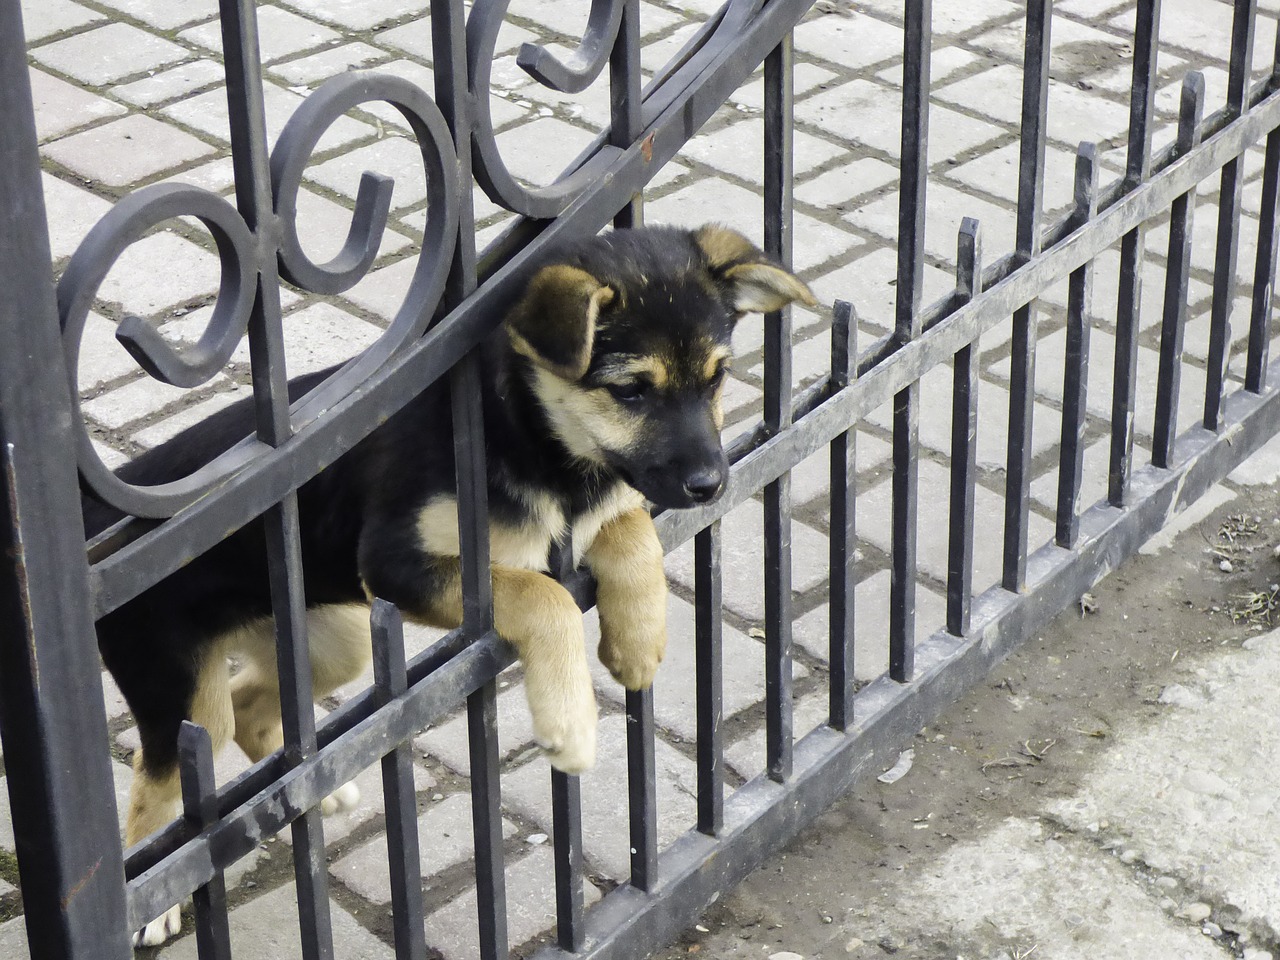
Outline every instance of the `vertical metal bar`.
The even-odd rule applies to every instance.
[[[856,578],[856,431],[851,429],[837,436],[829,446],[830,466],[831,508],[829,548],[830,588],[829,613],[829,726],[843,732],[852,724],[855,671],[855,647],[854,618]],[[837,300],[834,306],[831,335],[831,391],[833,395],[850,385],[857,376],[857,320],[850,302]]]
[[[1090,341],[1090,310],[1093,265],[1089,261],[1071,273],[1068,283],[1067,321],[1065,331],[1065,365],[1055,535],[1055,543],[1067,549],[1074,547],[1079,531],[1078,507],[1082,479],[1084,440],[1087,412],[1087,389]],[[1075,167],[1073,229],[1082,230],[1097,213],[1098,169],[1096,145],[1086,142],[1079,145]]]
[[[179,729],[178,746],[182,799],[185,821],[193,833],[198,833],[217,822],[216,789],[212,743],[207,730],[191,721],[184,721]],[[209,883],[193,892],[195,915],[197,953],[200,960],[230,960],[231,954],[225,879],[222,871],[217,871]]]
[[[1132,456],[1134,433],[1138,339],[1141,311],[1141,290],[1145,231],[1140,225],[1122,238],[1114,357],[1110,455],[1108,479],[1108,502],[1115,506],[1124,506],[1133,467]],[[1127,189],[1133,190],[1147,178],[1150,163],[1151,119],[1154,107],[1159,33],[1160,0],[1140,0],[1137,10],[1129,133],[1125,181]]]
[[[792,693],[791,528],[790,473],[786,472],[763,490],[764,530],[766,681],[766,768],[769,778],[781,782],[790,776],[792,765]],[[790,264],[792,251],[793,125],[793,85],[794,53],[790,33],[764,60],[764,250],[783,264]],[[787,308],[766,315],[764,346],[764,422],[770,433],[778,433],[790,425],[792,384],[791,313]]]
[[[562,950],[573,952],[580,950],[585,942],[582,826],[580,778],[553,769],[551,775],[555,871],[555,887],[557,910],[557,941]]]
[[[922,289],[928,145],[932,0],[908,0],[905,7],[901,159],[895,334],[900,341],[912,340],[921,333],[920,309]],[[914,643],[917,560],[918,435],[919,381],[895,395],[893,403],[892,455],[892,541],[890,602],[889,673],[898,682],[910,681],[914,671]]]
[[[468,697],[468,727],[472,812],[474,833],[480,956],[484,960],[505,960],[509,950],[508,942],[503,843],[501,821],[499,763],[496,723],[496,684],[491,682],[481,687]]]
[[[1242,177],[1241,159],[1237,156],[1223,166],[1219,199],[1217,234],[1203,426],[1216,432],[1220,426],[1220,411],[1229,356],[1230,322],[1236,277]],[[1236,0],[1234,7],[1226,109],[1229,117],[1241,116],[1247,104],[1257,0]]]
[[[1002,583],[1007,590],[1020,591],[1025,587],[1033,423],[1035,358],[1038,330],[1035,301],[1031,301],[1015,311],[1012,320],[1011,362]],[[1031,0],[1027,7],[1023,78],[1016,253],[1025,263],[1040,250],[1040,222],[1043,190],[1049,60],[1051,43],[1052,0]]]
[[[1170,217],[1168,260],[1162,320],[1152,456],[1152,464],[1162,468],[1168,468],[1176,436],[1184,333],[1186,318],[1196,192],[1194,187],[1173,201]],[[1186,77],[1182,89],[1179,125],[1176,143],[1177,155],[1186,155],[1200,142],[1205,82],[1201,73],[1193,72]]]
[[[1261,208],[1252,296],[1245,383],[1246,390],[1260,394],[1265,388],[1269,353],[1271,303],[1275,288],[1277,252],[1277,224],[1280,213],[1280,130],[1272,130],[1267,137],[1262,184]],[[1275,52],[1273,57],[1272,90],[1280,80],[1280,31],[1278,31]]]
[[[697,830],[713,837],[722,830],[724,799],[722,723],[723,715],[722,604],[721,533],[720,521],[716,521],[695,535],[695,616],[697,723]]]
[[[609,61],[611,106],[610,145],[629,148],[639,137],[643,129],[641,86],[643,78],[640,65],[639,0],[623,0],[623,12],[616,41]],[[613,225],[618,228],[640,227],[643,223],[643,195],[638,193],[615,216]]]
[[[424,960],[426,952],[419,841],[411,746],[403,742],[384,757],[381,763],[392,910],[392,923],[396,960]],[[402,620],[398,608],[379,598],[373,602],[371,617],[374,682],[373,695],[378,707],[385,706],[407,691],[407,681]]]
[[[89,590],[64,356],[60,340],[21,9],[19,0],[0,0],[0,193],[0,381],[0,554],[8,559],[0,572],[0,724],[31,960],[91,957],[112,960],[131,959],[122,859]]]
[[[947,595],[947,629],[956,637],[969,633],[972,601],[974,520],[975,497],[979,362],[975,351],[976,343],[970,343],[955,353],[953,364],[952,430]],[[982,275],[982,252],[980,226],[976,219],[965,217],[959,230],[957,268],[957,305],[968,302],[981,293]]]
[[[631,885],[645,892],[651,891],[656,886],[658,871],[657,833],[656,766],[654,735],[653,694],[650,688],[642,691],[626,691],[626,704],[628,763],[629,831],[631,856]]]

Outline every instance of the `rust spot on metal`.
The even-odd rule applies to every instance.
[[[75,898],[92,879],[100,867],[102,861],[100,857],[90,869],[88,873],[73,887],[69,890],[65,897],[61,899],[61,907],[65,910]]]
[[[641,153],[644,160],[647,164],[652,161],[654,134],[652,132],[641,142]]]

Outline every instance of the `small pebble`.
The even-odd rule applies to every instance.
[[[1169,876],[1161,876],[1155,880],[1155,885],[1163,889],[1175,889],[1179,884],[1178,880]]]
[[[864,944],[863,940],[855,937],[846,942],[844,948],[846,953],[851,953],[861,948]]]
[[[1273,955],[1270,951],[1258,948],[1245,948],[1243,955],[1243,960],[1274,960]]]
[[[1202,933],[1206,936],[1217,939],[1222,936],[1223,932],[1220,926],[1212,922],[1205,922],[1202,927]]]
[[[526,842],[531,845],[540,845],[546,843],[548,839],[548,835],[544,833],[536,833],[530,835],[526,838]]]
[[[1139,852],[1133,849],[1127,849],[1120,854],[1119,858],[1122,863],[1127,864],[1133,864],[1139,857]]]
[[[699,924],[695,926],[695,931],[702,933],[710,933],[709,928],[703,925]]]
[[[1224,558],[1219,562],[1219,569],[1223,572],[1229,573],[1233,571],[1233,565],[1229,560]]]
[[[1208,919],[1212,912],[1210,907],[1206,904],[1199,902],[1194,902],[1184,907],[1178,914],[1182,918],[1188,920],[1194,923],[1199,923]]]
[[[774,953],[769,956],[768,960],[805,960],[800,954],[784,951],[782,952]]]

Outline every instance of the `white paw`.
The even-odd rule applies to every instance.
[[[175,905],[159,917],[150,922],[141,930],[135,933],[132,941],[134,947],[159,945],[179,933],[181,926],[181,915],[179,906]]]
[[[359,804],[361,797],[359,787],[353,782],[347,782],[321,801],[321,811],[323,816],[329,816],[339,812],[352,810]]]
[[[537,691],[531,682],[527,687],[533,722],[534,739],[547,754],[552,767],[569,774],[579,774],[590,768],[595,762],[596,748],[597,709],[589,675],[567,684],[561,680],[556,691]]]

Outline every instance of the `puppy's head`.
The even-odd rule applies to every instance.
[[[721,394],[731,357],[731,334],[743,314],[775,311],[794,301],[814,304],[810,289],[735,231],[712,224],[693,231],[670,228],[619,230],[566,248],[532,276],[525,294],[508,316],[507,329],[513,349],[528,359],[529,381],[559,439],[575,457],[613,471],[657,505],[684,508],[716,499],[724,489],[729,467],[721,444]]]

